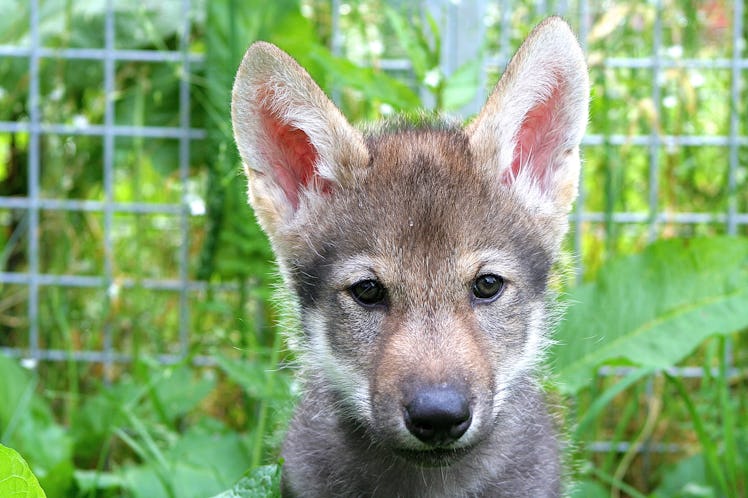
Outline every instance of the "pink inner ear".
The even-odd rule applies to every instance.
[[[294,209],[298,208],[300,190],[312,186],[323,192],[329,192],[331,187],[330,182],[317,176],[315,167],[318,157],[318,153],[305,132],[283,121],[268,109],[261,109],[263,125],[268,138],[265,154],[270,165],[276,182],[280,185]]]
[[[525,116],[518,133],[511,166],[503,175],[502,180],[506,185],[512,184],[522,170],[527,174],[545,190],[549,187],[548,179],[552,176],[553,156],[557,151],[563,139],[563,125],[557,122],[558,116],[558,109],[561,93],[558,86],[552,92],[549,98],[530,109]]]

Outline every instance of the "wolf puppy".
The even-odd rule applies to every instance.
[[[304,392],[284,442],[283,495],[305,497],[362,496],[440,497],[479,496],[540,497],[561,495],[559,451],[553,425],[533,373],[546,344],[549,273],[567,227],[567,216],[576,195],[580,164],[578,150],[587,122],[589,84],[582,51],[568,26],[556,17],[541,23],[522,45],[477,118],[464,128],[443,123],[416,125],[390,123],[366,135],[351,126],[296,61],[272,45],[260,42],[249,47],[236,76],[232,101],[233,130],[248,178],[250,202],[274,249],[284,279],[297,305],[302,327],[298,342]]]

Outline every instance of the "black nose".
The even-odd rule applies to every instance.
[[[470,426],[472,416],[468,401],[462,393],[452,386],[428,386],[418,390],[405,406],[404,417],[406,426],[413,435],[423,442],[433,446],[447,445],[459,439]]]

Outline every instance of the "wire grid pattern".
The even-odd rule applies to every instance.
[[[114,0],[107,0],[104,48],[53,49],[42,46],[39,28],[40,0],[30,0],[30,43],[28,47],[0,46],[0,57],[27,59],[29,66],[29,122],[0,122],[0,133],[28,133],[28,195],[24,197],[0,197],[0,208],[26,210],[28,225],[28,271],[0,273],[0,285],[15,284],[28,288],[28,347],[2,348],[5,354],[29,360],[100,362],[107,368],[116,362],[128,362],[132,358],[114,349],[111,327],[104,323],[102,351],[75,351],[47,349],[40,346],[38,314],[41,288],[48,286],[102,289],[108,301],[119,287],[179,292],[178,331],[180,353],[160,355],[158,360],[166,363],[180,361],[188,352],[191,331],[188,297],[193,292],[205,290],[208,284],[193,280],[189,273],[189,203],[183,191],[181,203],[115,202],[113,193],[114,143],[120,137],[167,138],[179,140],[178,168],[180,180],[186,183],[189,173],[191,142],[206,138],[205,130],[192,128],[190,118],[190,67],[203,61],[201,55],[190,53],[188,39],[191,27],[190,0],[181,0],[182,26],[177,51],[115,49]],[[649,225],[649,240],[656,238],[658,225],[664,223],[686,224],[723,223],[728,234],[737,234],[739,225],[748,225],[748,213],[738,212],[735,196],[730,194],[726,213],[661,212],[658,207],[659,184],[658,165],[662,146],[714,146],[726,148],[728,155],[727,192],[735,193],[739,164],[738,149],[748,146],[748,137],[739,135],[739,102],[744,70],[748,67],[748,59],[743,58],[743,1],[734,1],[731,57],[706,59],[670,59],[662,55],[662,4],[655,0],[654,49],[648,56],[606,58],[604,66],[610,68],[645,68],[651,70],[653,103],[658,120],[662,96],[658,80],[662,72],[670,68],[722,69],[731,71],[729,135],[662,135],[655,131],[648,135],[586,135],[584,146],[607,144],[646,146],[649,152],[649,212],[612,212],[612,223],[641,223]],[[115,213],[166,214],[178,217],[182,236],[178,257],[178,279],[117,279],[113,272],[112,220]],[[105,112],[103,125],[80,126],[41,122],[39,64],[41,58],[77,59],[102,62],[104,69]],[[115,64],[120,61],[171,62],[179,65],[179,126],[171,127],[116,125],[114,112]],[[104,213],[104,265],[102,275],[88,276],[47,274],[40,272],[39,237],[41,210],[74,211]],[[103,138],[103,200],[48,199],[40,197],[40,137],[46,134],[93,136]],[[443,9],[445,25],[442,42],[444,61],[459,61],[462,56],[454,39],[467,30],[460,14],[461,3],[435,0],[424,2],[427,8]],[[511,0],[499,0],[501,50],[485,60],[485,67],[504,68],[513,49],[509,44]],[[585,211],[586,192],[582,189],[572,216],[574,249],[577,255],[581,255],[583,223],[605,221],[606,213]],[[574,13],[579,39],[584,43],[591,28],[589,2],[579,1]],[[612,444],[603,441],[591,444],[589,448],[596,451],[627,451],[629,443]],[[381,67],[390,70],[408,69],[407,60],[384,60]],[[685,377],[701,377],[701,368],[683,367],[672,372]],[[554,13],[570,17],[567,2],[557,2]],[[195,356],[193,362],[203,365],[214,363],[209,356]],[[664,445],[647,448],[651,451],[676,451],[677,446]],[[338,1],[333,0],[333,30],[337,29]],[[622,369],[602,368],[601,375],[620,375]],[[332,52],[341,53],[337,35],[333,37]],[[538,10],[552,10],[543,2],[538,2]],[[487,96],[485,92],[476,98],[479,103]]]
[[[30,0],[28,5],[30,16],[30,47],[0,46],[0,57],[27,58],[29,65],[28,122],[0,122],[0,133],[28,133],[28,197],[0,197],[0,208],[27,210],[28,270],[24,272],[0,272],[0,284],[20,284],[28,287],[28,348],[1,348],[5,354],[30,360],[33,365],[37,360],[100,362],[109,367],[114,362],[128,362],[131,358],[114,350],[111,327],[106,321],[103,327],[103,347],[101,351],[73,351],[40,348],[39,331],[39,313],[40,287],[49,286],[103,289],[107,304],[118,289],[138,288],[179,292],[179,355],[159,355],[159,361],[178,362],[187,352],[189,345],[189,314],[187,299],[189,293],[206,287],[205,283],[191,281],[188,271],[189,232],[188,228],[189,206],[185,197],[178,203],[115,202],[113,192],[115,139],[122,137],[169,138],[178,140],[178,170],[181,183],[185,185],[189,174],[191,141],[205,138],[205,130],[191,128],[190,113],[190,66],[202,61],[202,56],[189,52],[189,37],[191,29],[191,0],[181,0],[181,25],[178,51],[125,50],[115,49],[115,15],[114,0],[106,0],[104,49],[82,48],[54,49],[43,47],[40,37],[40,0]],[[112,266],[114,255],[112,221],[115,213],[167,214],[179,217],[181,240],[178,256],[178,279],[141,279],[115,278]],[[80,126],[54,123],[43,123],[40,114],[40,58],[48,58],[99,61],[103,64],[105,105],[103,125]],[[153,62],[171,62],[179,65],[179,126],[173,127],[115,125],[115,64],[120,61]],[[42,274],[39,269],[40,212],[44,210],[95,212],[103,214],[104,265],[102,275],[92,276]],[[103,137],[103,200],[48,199],[40,197],[40,137],[44,134]],[[198,356],[194,361],[199,364],[211,363],[209,358]]]

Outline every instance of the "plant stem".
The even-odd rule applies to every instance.
[[[727,484],[731,492],[730,496],[738,496],[737,485],[738,474],[737,465],[739,456],[737,449],[735,429],[735,420],[732,405],[730,401],[730,393],[727,369],[728,365],[727,342],[727,338],[723,337],[718,337],[719,351],[719,372],[718,381],[724,441],[724,467],[726,476]]]
[[[258,418],[252,456],[252,468],[259,466],[262,458],[263,440],[269,409],[269,399],[263,399],[260,403]],[[279,362],[282,341],[282,334],[275,330],[274,340],[269,364],[276,368]],[[275,385],[275,375],[270,375],[267,380],[268,384],[268,392],[272,393]]]
[[[713,477],[717,482],[722,494],[728,495],[728,488],[726,479],[719,461],[717,449],[713,441],[704,426],[703,421],[695,407],[681,379],[664,372],[665,377],[678,391],[684,402],[691,418],[693,425],[703,449],[708,469]]]

